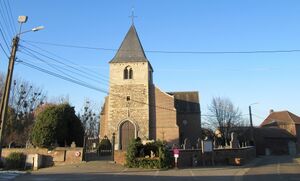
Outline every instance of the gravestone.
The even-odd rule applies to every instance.
[[[71,145],[71,148],[76,148],[76,145],[74,141],[73,141]]]
[[[155,157],[155,154],[151,149],[150,153],[150,157],[153,158]]]
[[[186,138],[184,141],[183,149],[191,149],[191,145],[190,140]]]
[[[201,149],[201,144],[202,146],[201,142],[201,139],[199,138],[198,137],[196,145],[196,149]]]
[[[238,148],[239,146],[239,142],[237,138],[237,134],[234,132],[232,132],[231,135],[230,148]]]
[[[30,141],[28,139],[26,142],[26,148],[34,148],[34,147]]]

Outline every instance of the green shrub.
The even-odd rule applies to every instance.
[[[55,105],[47,107],[38,114],[31,134],[31,138],[32,142],[35,146],[42,147],[50,148],[57,143],[60,146],[70,145],[74,140],[77,146],[82,146],[83,141],[83,137],[84,131],[81,122],[75,113],[74,107],[72,107],[68,104],[61,104],[59,105]]]
[[[160,165],[160,163],[158,159],[144,158],[140,159],[138,159],[138,167],[145,168],[161,168]]]
[[[6,161],[5,165],[5,169],[10,169],[8,170],[14,169],[21,170],[19,169],[24,169],[25,161],[25,155],[23,153],[13,152],[8,155],[8,157],[4,160]]]
[[[132,140],[128,146],[126,156],[126,166],[131,167],[139,167],[137,158],[139,153],[139,148],[143,147],[142,146],[141,140],[138,138],[136,139],[132,139]]]
[[[159,160],[160,168],[168,168],[172,167],[173,159],[173,158],[167,146],[163,143],[159,141],[158,142],[159,156]]]
[[[151,155],[151,151],[154,152],[155,155],[158,156],[158,151],[159,145],[158,147],[157,142],[148,142],[150,143],[145,143],[147,144],[143,145],[144,151],[144,155],[152,156]]]
[[[112,153],[103,151],[101,150],[110,150],[112,149],[112,145],[110,141],[107,137],[103,137],[105,138],[101,140],[97,150],[98,150],[99,154],[103,156],[105,155],[109,155]]]
[[[172,159],[171,155],[168,148],[167,149],[166,144],[165,144],[160,141],[153,142],[151,143],[147,143],[146,145],[142,145],[140,139],[136,139],[131,142],[128,147],[126,155],[126,166],[129,167],[153,168],[169,168],[171,167]],[[156,157],[154,158],[144,158],[145,155],[151,156],[151,151],[155,153]],[[141,151],[141,149],[144,154],[140,155]]]

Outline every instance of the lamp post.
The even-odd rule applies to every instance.
[[[250,145],[252,146],[256,145],[254,143],[254,131],[253,127],[252,114],[251,106],[255,104],[259,104],[257,102],[255,103],[253,103],[249,105],[249,110],[250,124],[250,130],[251,138],[250,136],[251,141],[250,139]]]
[[[21,28],[23,23],[26,23],[27,19],[28,19],[27,16],[19,16],[18,21],[20,24],[20,28],[19,32],[13,39],[12,44],[11,55],[10,55],[8,68],[5,83],[5,85],[1,101],[0,110],[0,119],[1,123],[0,134],[0,159],[2,155],[2,151],[3,133],[4,127],[6,119],[8,106],[10,90],[12,77],[13,75],[14,65],[16,57],[16,53],[18,48],[19,38],[20,40],[20,35],[25,33],[33,31],[33,32],[38,31],[44,28],[43,26],[40,26],[27,31],[21,32]]]

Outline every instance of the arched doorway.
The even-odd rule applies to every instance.
[[[135,139],[135,128],[133,124],[129,121],[125,121],[125,122],[121,124],[120,129],[120,139],[121,147],[120,145],[121,150],[127,150],[127,148],[130,142],[134,137]]]

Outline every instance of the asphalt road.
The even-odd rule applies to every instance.
[[[220,167],[198,168],[179,169],[161,170],[152,170],[125,168],[121,166],[103,161],[83,163],[75,165],[59,166],[50,168],[40,169],[39,171],[35,171],[29,174],[22,174],[14,179],[18,181],[30,180],[35,181],[48,181],[58,180],[63,181],[76,180],[97,180],[106,181],[104,180],[115,181],[119,180],[128,181],[148,181],[158,180],[162,181],[167,180],[174,181],[203,180],[207,181],[211,180],[222,181],[232,180],[236,181],[249,180],[253,180],[257,181],[262,180],[266,181],[270,180],[274,181],[279,180],[300,180],[300,159],[294,159],[288,156],[273,156],[271,157],[262,157],[258,158],[251,163],[247,165],[239,167],[231,166]]]
[[[266,180],[277,181],[281,180],[288,181],[300,181],[300,158],[296,159],[291,158],[293,157],[285,156],[273,156],[269,157],[264,157],[256,166],[251,168],[248,172],[246,172],[243,179],[246,181],[253,181],[251,180],[260,181],[268,181]]]

